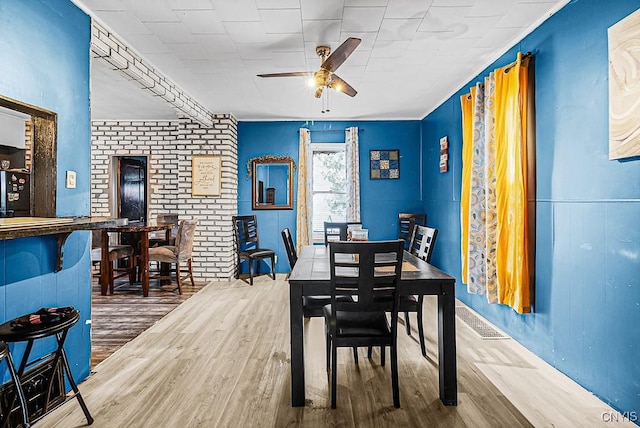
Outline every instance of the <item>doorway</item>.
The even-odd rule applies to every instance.
[[[117,207],[117,217],[122,218],[126,218],[132,221],[147,221],[147,158],[143,156],[138,157],[119,157],[117,167],[118,172]]]

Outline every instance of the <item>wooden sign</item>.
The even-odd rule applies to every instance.
[[[217,196],[221,194],[221,156],[196,155],[192,157],[192,195],[197,196]]]

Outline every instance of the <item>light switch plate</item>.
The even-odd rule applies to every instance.
[[[70,171],[66,171],[66,188],[75,189],[76,187],[76,171],[72,171],[68,170]]]

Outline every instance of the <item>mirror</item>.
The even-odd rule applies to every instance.
[[[250,159],[247,163],[249,173],[252,178],[252,207],[254,210],[265,209],[278,210],[293,209],[293,177],[292,173],[295,168],[295,164],[291,158],[287,156],[273,156],[267,155],[257,158]]]

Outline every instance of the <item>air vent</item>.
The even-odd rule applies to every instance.
[[[509,339],[510,337],[499,331],[494,327],[488,323],[478,315],[467,307],[463,306],[458,306],[455,308],[457,317],[466,324],[483,339]]]

